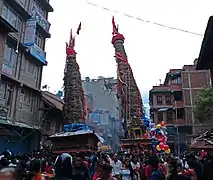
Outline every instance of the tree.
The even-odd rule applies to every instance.
[[[195,116],[196,119],[202,123],[210,123],[213,119],[213,89],[211,88],[203,88],[198,94],[196,97],[195,104],[194,112]]]

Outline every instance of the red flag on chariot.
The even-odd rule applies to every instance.
[[[112,34],[114,35],[118,33],[117,30],[117,28],[115,24],[114,15],[112,18],[113,31]]]

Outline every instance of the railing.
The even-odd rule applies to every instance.
[[[50,24],[43,15],[39,12],[38,8],[34,5],[32,8],[32,12],[31,15],[33,20],[34,18],[39,25],[40,26],[47,32],[49,32],[50,26]]]
[[[181,91],[182,89],[182,85],[180,84],[171,84],[171,90],[178,91],[178,90]]]

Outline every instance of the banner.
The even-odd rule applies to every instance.
[[[46,52],[45,52],[35,44],[34,45],[30,47],[30,54],[40,61],[41,62],[46,65],[47,65],[46,56]]]
[[[47,32],[49,32],[50,27],[50,23],[47,21],[45,17],[43,17],[43,16],[39,11],[35,5],[33,5],[32,10],[32,19],[33,19]]]
[[[3,63],[2,66],[2,72],[3,72],[8,75],[11,76],[13,75],[13,68]]]
[[[24,41],[24,45],[28,47],[29,46],[33,46],[35,42],[36,30],[36,21],[32,19],[28,20],[27,19],[25,33]]]

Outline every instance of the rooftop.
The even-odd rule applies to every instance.
[[[59,98],[59,97],[52,93],[48,91],[42,91],[42,97],[44,101],[45,101],[53,107],[55,107],[57,109],[62,111],[63,109],[63,104],[64,104],[63,100]]]

